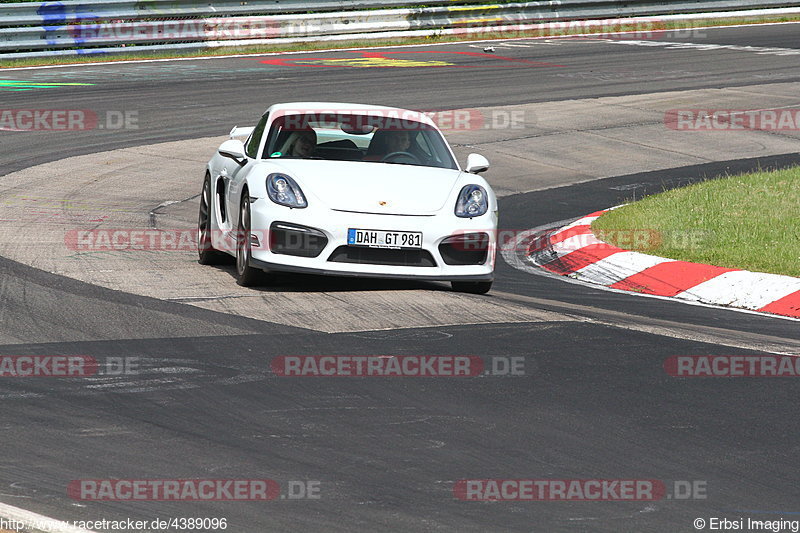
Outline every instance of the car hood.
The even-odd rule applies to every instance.
[[[444,207],[461,174],[458,170],[408,165],[371,162],[357,162],[317,160],[285,160],[269,165],[294,178],[307,196],[315,197],[331,209],[354,212],[405,215],[433,215]]]

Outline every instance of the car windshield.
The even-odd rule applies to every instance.
[[[458,168],[441,134],[433,127],[424,123],[396,116],[376,116],[377,114],[305,113],[283,115],[273,121],[262,158],[295,158],[414,165],[453,169]]]

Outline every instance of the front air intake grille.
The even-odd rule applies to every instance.
[[[488,257],[489,235],[485,233],[467,233],[452,236],[447,238],[440,244],[438,248],[444,262],[448,265],[484,265]]]
[[[314,258],[312,257],[318,257],[328,243],[328,240],[324,233],[314,228],[293,224],[281,222],[273,222],[270,227],[269,241],[270,251],[275,254],[289,255],[293,256]]]
[[[399,266],[424,267],[435,267],[436,263],[431,254],[427,250],[415,249],[405,250],[344,246],[337,247],[329,258],[329,262],[352,263]]]

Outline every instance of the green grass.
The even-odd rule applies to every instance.
[[[630,235],[643,230],[654,230],[655,239],[650,239],[651,246],[638,247],[645,253],[675,259],[741,269],[800,277],[800,166],[772,172],[762,171],[736,176],[728,176],[657,194],[607,213],[593,223],[592,228],[601,238],[621,247],[632,249]]]
[[[459,35],[434,35],[426,37],[411,37],[375,40],[361,40],[326,42],[305,42],[290,44],[260,45],[256,46],[211,48],[202,50],[158,52],[147,51],[106,54],[8,60],[3,60],[0,53],[0,68],[88,63],[153,59],[204,57],[222,55],[249,54],[254,55],[279,52],[330,49],[354,48],[455,42],[473,40],[503,40],[513,38],[526,38],[550,36],[555,37],[578,33],[602,33],[609,29],[601,27],[585,27],[569,28],[562,29],[555,28],[546,34],[541,30],[463,34]],[[670,21],[653,28],[654,33],[671,30],[691,31],[694,23],[698,26],[744,25],[777,22],[800,22],[800,16],[794,15],[744,18],[726,18],[695,21]],[[613,30],[643,31],[642,27],[619,25],[612,25]],[[652,17],[653,21],[658,21],[658,17]]]

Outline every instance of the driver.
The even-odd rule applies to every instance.
[[[417,156],[411,132],[404,130],[378,130],[375,134],[364,158],[365,161],[382,161],[384,157],[391,153],[404,152]]]
[[[411,146],[411,139],[409,131],[393,131],[386,139],[387,153],[402,152],[408,152]]]
[[[316,146],[317,139],[315,131],[312,129],[307,130],[303,130],[297,133],[297,136],[288,154],[286,154],[292,157],[309,158],[312,156]]]

